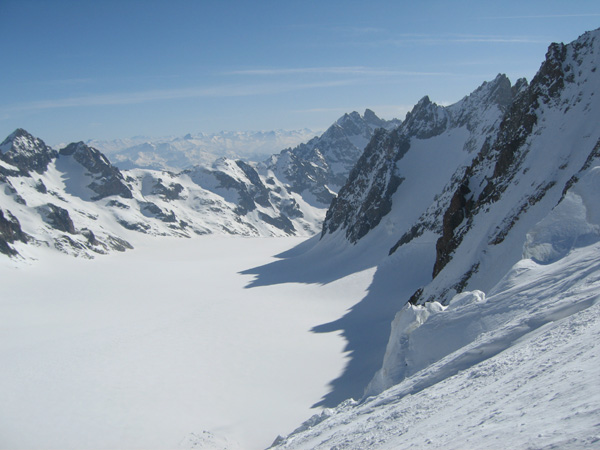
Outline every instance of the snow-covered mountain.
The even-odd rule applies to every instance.
[[[144,168],[156,170],[165,170],[178,172],[196,165],[210,165],[220,158],[241,159],[257,161],[261,161],[284,148],[295,146],[316,136],[320,132],[307,129],[298,130],[246,131],[224,131],[217,133],[206,133],[190,134],[180,137],[151,138],[145,137],[135,137],[127,139],[107,140],[90,140],[85,143],[101,151],[110,158],[117,167],[121,169]]]
[[[70,144],[57,152],[22,129],[17,129],[0,146],[0,184],[3,188],[0,194],[0,251],[5,254],[35,257],[35,247],[52,247],[70,254],[88,257],[113,251],[122,251],[132,246],[127,242],[127,232],[138,232],[155,235],[189,237],[200,234],[217,233],[258,236],[313,235],[320,226],[324,212],[307,204],[298,194],[288,192],[279,180],[262,178],[251,165],[240,160],[219,159],[210,167],[197,166],[177,174],[143,169],[120,171],[99,151],[82,142]]]
[[[326,214],[321,239],[299,249],[289,266],[310,266],[301,279],[315,280],[325,266],[353,260],[335,275],[341,276],[374,266],[378,268],[367,296],[340,320],[314,328],[318,332],[341,331],[348,341],[350,362],[321,404],[330,407],[349,397],[356,399],[312,418],[293,434],[276,442],[278,448],[438,448],[545,447],[582,448],[598,442],[597,418],[600,411],[600,391],[585,395],[599,378],[597,338],[600,332],[599,298],[600,186],[600,97],[600,30],[596,30],[567,45],[552,44],[540,69],[530,83],[519,79],[513,86],[503,74],[452,106],[442,107],[424,97],[397,129],[377,131]]]
[[[459,168],[469,163],[477,149],[483,145],[488,134],[498,127],[503,114],[521,83],[514,89],[505,75],[499,75],[496,79],[479,87],[476,91],[456,104],[446,107],[433,104],[428,97],[424,97],[407,116],[402,125],[390,131],[380,129],[368,145],[350,174],[348,182],[342,189],[328,213],[323,233],[330,234],[339,229],[343,229],[349,241],[355,243],[372,229],[391,211],[392,197],[398,192],[396,204],[404,201],[404,205],[395,208],[394,227],[399,228],[421,214],[422,205],[430,203]]]
[[[189,136],[160,143],[148,142],[119,150],[120,145],[131,145],[132,141],[104,143],[122,163],[124,155],[137,155],[138,162],[124,165],[153,166],[139,161],[147,157],[161,167],[184,167],[195,161],[211,161],[176,172],[139,168],[119,169],[99,150],[83,142],[68,144],[58,152],[20,128],[0,145],[0,181],[5,187],[0,199],[0,250],[7,255],[27,255],[32,246],[50,246],[67,253],[89,257],[114,250],[120,251],[131,247],[126,238],[128,230],[155,235],[189,237],[200,234],[219,233],[253,236],[314,235],[320,230],[327,206],[377,126],[391,127],[399,122],[381,120],[368,109],[363,116],[355,112],[343,116],[322,135],[292,149],[284,150],[261,164],[223,157],[213,160],[220,153],[239,150],[244,143],[255,149],[292,142],[312,133],[307,130],[300,132],[243,133]],[[139,152],[140,145],[153,147],[149,153]],[[212,142],[211,153],[205,150],[207,144]],[[315,163],[314,155],[319,155],[320,165]],[[320,200],[315,200],[316,192],[320,192]]]
[[[400,124],[399,120],[395,119],[388,121],[381,119],[372,111],[367,109],[362,116],[356,111],[341,117],[321,135],[293,148],[289,148],[269,158],[261,168],[265,171],[272,171],[275,176],[289,185],[291,190],[300,194],[308,201],[315,206],[328,207],[331,201],[346,181],[350,171],[360,156],[376,130],[380,128],[387,129],[392,129]]]

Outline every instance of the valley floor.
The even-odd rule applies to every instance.
[[[273,256],[303,241],[298,238],[240,238],[208,236],[195,239],[138,238],[133,251],[86,260],[50,252],[39,261],[14,269],[6,259],[1,262],[2,296],[0,307],[0,448],[23,449],[60,449],[266,448],[278,434],[289,432],[315,411],[309,408],[330,390],[327,384],[341,373],[345,363],[343,338],[333,334],[313,334],[309,329],[339,317],[363,297],[374,272],[370,269],[324,285],[294,283],[247,288],[253,277],[238,272],[273,261]]]

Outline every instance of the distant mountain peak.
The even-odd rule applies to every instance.
[[[321,206],[329,205],[337,190],[345,183],[351,170],[376,130],[380,128],[390,129],[395,127],[400,123],[396,119],[389,121],[381,119],[372,111],[367,109],[363,115],[355,111],[343,115],[320,136],[316,137],[305,143],[275,155],[265,162],[266,167],[273,171],[283,180],[289,183],[295,192],[310,192],[309,198],[316,204]]]
[[[26,131],[26,130],[22,128],[18,128],[8,136],[2,144],[3,146],[5,142],[9,141],[13,141],[18,137],[29,137],[33,138],[33,136]]]
[[[56,158],[57,152],[47,145],[40,139],[33,136],[22,128],[18,128],[5,139],[0,146],[0,159],[18,168],[24,176],[32,171],[40,173],[44,172],[52,159]]]
[[[60,150],[59,157],[63,158],[67,157],[71,157],[87,170],[89,174],[93,179],[87,187],[97,194],[91,199],[96,200],[109,196],[116,195],[125,198],[132,198],[131,191],[124,182],[124,178],[119,169],[112,165],[108,159],[98,150],[89,146],[83,142],[72,143]]]

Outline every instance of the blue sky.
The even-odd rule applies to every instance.
[[[222,1],[0,0],[0,140],[20,126],[52,145],[79,140],[121,138],[139,135],[158,136],[226,130],[258,130],[311,128],[324,129],[345,112],[370,108],[383,118],[402,117],[425,94],[438,103],[453,103],[499,73],[506,73],[511,80],[535,75],[550,42],[570,42],[586,31],[600,27],[600,1],[549,1],[350,1]]]

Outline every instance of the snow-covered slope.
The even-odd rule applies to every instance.
[[[198,165],[209,166],[218,159],[224,157],[234,159],[242,158],[248,160],[260,161],[279,151],[283,148],[291,147],[307,141],[317,135],[318,131],[306,129],[299,130],[247,131],[224,131],[217,133],[210,133],[188,134],[182,137],[172,137],[156,138],[140,137],[105,141],[99,140],[90,140],[85,143],[103,152],[121,169],[144,168],[156,170],[180,171]]]
[[[333,406],[348,397],[360,397],[374,374],[381,366],[394,315],[418,288],[429,282],[435,258],[435,241],[441,232],[442,216],[447,200],[466,167],[477,154],[476,146],[485,142],[487,132],[497,130],[508,103],[525,82],[521,81],[514,88],[505,76],[499,75],[494,81],[487,82],[455,105],[444,107],[435,104],[426,97],[421,100],[400,126],[390,131],[380,129],[374,136],[350,174],[348,181],[328,210],[320,242],[296,258],[305,266],[314,268],[316,282],[323,281],[318,273],[330,273],[333,266],[339,276],[373,267],[379,267],[373,285],[368,296],[337,322],[323,325],[316,331],[339,331],[349,340],[347,350],[352,356],[344,374],[332,383],[333,390],[320,403],[325,406]],[[390,257],[390,250],[402,235],[420,234],[418,238]],[[412,229],[422,216],[426,218],[417,230]]]
[[[406,305],[395,320],[394,344],[388,347],[388,362],[371,386],[378,393],[380,378],[395,376],[399,381],[386,391],[358,402],[351,400],[314,416],[286,438],[277,438],[275,448],[300,449],[362,449],[428,448],[451,449],[478,448],[511,448],[564,449],[596,448],[600,440],[597,418],[600,414],[600,343],[600,247],[598,243],[573,250],[567,257],[548,265],[540,265],[529,259],[519,262],[487,296],[478,291],[459,294],[446,308],[437,302],[421,306]]]
[[[321,327],[317,331],[341,331],[348,341],[350,362],[321,404],[331,406],[348,396],[364,402],[357,406],[348,403],[303,426],[302,430],[281,443],[288,448],[386,448],[430,446],[457,448],[551,446],[581,447],[598,441],[597,425],[591,418],[600,411],[599,397],[587,398],[565,382],[566,373],[584,367],[578,387],[597,386],[598,372],[593,359],[598,356],[598,346],[586,343],[582,352],[571,356],[569,350],[598,335],[599,211],[600,131],[599,72],[600,30],[596,30],[567,45],[552,44],[540,69],[529,85],[522,79],[513,86],[501,75],[455,105],[443,108],[423,98],[398,129],[376,133],[327,214],[321,240],[298,256],[307,265],[322,267],[350,259],[349,271],[376,266],[377,270],[368,295],[341,319]],[[535,415],[552,409],[555,398],[538,395],[537,390],[548,389],[562,399],[556,414],[539,421]],[[514,363],[521,374],[540,378],[521,393],[519,379],[505,368]],[[516,426],[517,414],[523,414],[523,433],[499,444],[497,439]],[[469,380],[484,377],[481,385]],[[544,353],[535,353],[542,341]],[[573,428],[559,420],[567,417]]]
[[[596,69],[600,62],[600,32],[589,32],[570,45],[558,44],[551,45],[544,62],[529,86],[517,96],[503,120],[499,131],[482,150],[463,176],[450,201],[450,206],[444,213],[442,234],[436,245],[436,260],[433,272],[435,279],[418,297],[417,302],[435,298],[445,302],[457,291],[476,288],[487,290],[521,257],[521,246],[527,232],[557,204],[574,181],[590,170],[600,154],[600,130],[597,125],[600,114],[600,98],[596,95],[600,84],[600,75]]]
[[[395,214],[386,220],[385,227],[394,227],[394,233],[403,233],[434,200],[435,195],[441,192],[455,173],[469,163],[490,133],[497,129],[503,114],[522,82],[518,83],[516,88],[512,88],[509,80],[503,75],[499,75],[494,81],[485,83],[470,95],[454,105],[443,107],[431,102],[428,97],[424,97],[407,116],[402,125],[390,131],[379,130],[369,144],[350,174],[347,184],[342,189],[329,210],[323,231],[324,237],[342,228],[349,241],[355,243],[380,223],[383,217],[391,212],[393,203]]]

